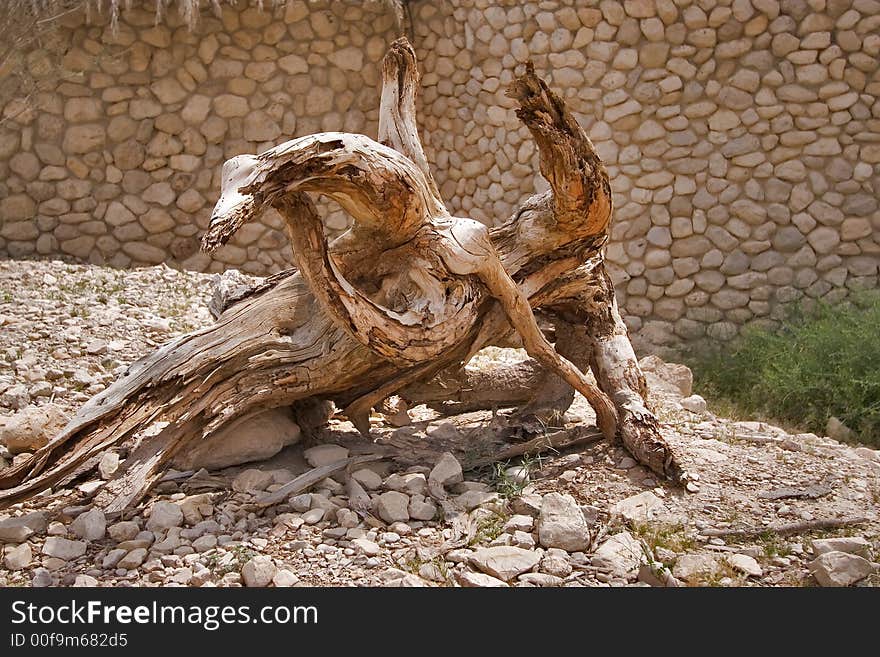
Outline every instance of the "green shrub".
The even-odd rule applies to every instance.
[[[880,293],[872,292],[855,296],[850,302],[833,306],[821,303],[809,311],[798,308],[778,331],[748,329],[739,340],[725,350],[696,355],[690,359],[698,386],[711,399],[730,402],[745,412],[765,415],[822,434],[830,416],[836,416],[854,431],[858,440],[880,446]]]

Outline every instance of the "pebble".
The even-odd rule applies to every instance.
[[[590,542],[589,528],[579,506],[569,494],[550,493],[544,496],[539,517],[537,523],[537,529],[539,540],[542,546],[549,548],[560,548],[569,552],[581,551],[587,548]]]
[[[266,587],[272,582],[278,570],[271,557],[260,555],[252,558],[245,563],[241,571],[241,577],[246,587]]]

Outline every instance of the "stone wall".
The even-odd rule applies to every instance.
[[[743,324],[778,320],[785,304],[803,296],[839,300],[853,288],[877,286],[880,257],[880,62],[880,3],[875,0],[631,0],[520,2],[461,0],[440,3],[420,0],[411,7],[419,57],[425,68],[423,99],[429,158],[436,163],[438,180],[451,209],[490,222],[506,217],[533,188],[537,159],[531,138],[518,121],[504,92],[514,67],[532,58],[537,69],[564,98],[588,131],[611,172],[616,222],[607,254],[628,325],[646,349],[707,337],[728,341]]]
[[[156,26],[154,3],[136,2],[133,10],[122,12],[116,34],[100,16],[87,23],[83,14],[67,15],[56,45],[26,54],[22,65],[45,89],[26,100],[17,98],[4,106],[0,130],[0,252],[13,256],[65,254],[94,263],[125,267],[161,263],[203,271],[219,271],[231,266],[262,275],[289,266],[290,256],[281,220],[271,211],[258,223],[249,224],[212,258],[198,252],[198,240],[218,196],[222,162],[237,154],[258,152],[295,136],[330,130],[375,133],[377,128],[379,65],[388,44],[400,33],[393,3],[382,1],[291,2],[272,11],[259,11],[255,1],[242,0],[234,7],[223,1],[221,19],[206,9],[196,30],[191,32],[174,9]],[[335,205],[326,217],[329,229],[344,229],[348,218]]]
[[[528,3],[505,0],[417,0],[408,4],[409,21],[423,74],[421,110],[425,147],[450,210],[491,223],[505,219],[520,201],[541,186],[534,144],[503,93],[515,67],[530,58],[585,125],[612,174],[616,220],[607,254],[627,322],[643,349],[655,349],[697,339],[730,340],[746,324],[778,321],[786,304],[803,296],[837,300],[859,287],[877,287],[880,258],[880,0],[548,0]],[[213,260],[195,251],[217,195],[221,162],[236,153],[258,151],[293,136],[335,128],[376,135],[378,66],[387,43],[404,30],[393,1],[296,2],[263,14],[243,0],[235,8],[224,5],[222,21],[205,12],[199,29],[192,33],[172,15],[157,28],[151,11],[125,11],[116,37],[106,26],[86,26],[80,17],[67,17],[68,50],[60,59],[67,78],[35,97],[37,109],[23,111],[20,100],[6,105],[0,135],[0,252],[13,256],[62,253],[122,267],[161,262],[205,271],[234,266],[257,274],[276,270],[289,262],[285,237],[274,214],[246,228]],[[38,76],[54,53],[40,50],[23,63]],[[326,219],[332,231],[346,227],[346,216],[335,208]]]

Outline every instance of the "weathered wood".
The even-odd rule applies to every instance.
[[[115,511],[137,503],[176,453],[205,438],[230,421],[270,408],[313,399],[331,399],[346,408],[358,428],[368,431],[368,410],[389,395],[454,367],[461,368],[479,348],[508,338],[512,328],[535,361],[579,391],[596,410],[598,425],[608,439],[618,434],[634,456],[657,472],[675,478],[681,473],[643,399],[644,384],[602,263],[612,207],[609,177],[587,136],[555,94],[529,68],[509,88],[519,116],[536,139],[550,191],[532,197],[506,222],[491,231],[473,219],[450,217],[441,199],[419,140],[415,112],[417,73],[412,48],[404,39],[394,43],[384,64],[379,143],[363,135],[323,133],[292,140],[260,154],[238,156],[224,164],[222,192],[203,243],[207,251],[218,247],[267,206],[277,208],[286,222],[297,267],[243,295],[222,313],[215,324],[178,338],[133,364],[118,381],[88,401],[67,427],[31,458],[0,474],[0,506],[63,482],[106,449],[123,441],[133,442],[133,452],[118,476],[98,494],[98,504]],[[532,309],[541,307],[579,330],[584,347],[569,354],[553,348],[540,330]],[[353,217],[353,228],[329,245],[310,195],[332,197]],[[589,353],[598,385],[583,374]]]
[[[733,536],[746,538],[757,537],[765,534],[788,535],[821,530],[829,530],[867,523],[869,519],[862,517],[841,517],[835,518],[819,519],[789,523],[774,523],[766,526],[722,529],[707,529],[699,531],[703,535],[709,537],[728,537]]]

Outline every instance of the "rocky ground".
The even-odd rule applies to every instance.
[[[600,442],[579,450],[464,472],[451,454],[398,471],[388,458],[363,464],[351,474],[340,473],[266,508],[255,502],[310,469],[354,453],[370,454],[371,443],[354,441],[351,424],[335,417],[317,440],[297,442],[267,461],[213,472],[172,473],[133,515],[110,519],[87,503],[103,477],[111,476],[124,452],[104,454],[96,477],[0,512],[0,586],[264,586],[268,585],[527,586],[719,585],[724,586],[879,585],[877,557],[880,545],[880,452],[805,433],[790,433],[768,424],[715,417],[692,391],[688,368],[649,357],[642,360],[665,435],[694,479],[685,490],[656,479],[618,447]],[[3,261],[0,272],[0,469],[27,455],[42,431],[55,430],[90,396],[108,386],[127,363],[170,338],[211,321],[209,276],[160,267],[128,271],[44,261]],[[413,424],[398,428],[376,420],[379,437],[405,431],[411,440],[456,430],[450,420],[421,407],[412,410]],[[591,414],[580,397],[566,416],[570,423],[589,421]],[[478,367],[519,354],[497,350],[482,354]],[[478,424],[493,419],[488,411],[470,418]],[[842,527],[819,526],[820,521],[846,521]]]

